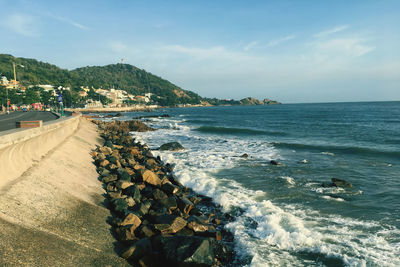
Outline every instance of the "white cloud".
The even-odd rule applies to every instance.
[[[47,14],[47,16],[59,21],[64,22],[82,30],[89,30],[89,27],[88,27],[77,22],[68,18],[62,17],[63,16],[58,16],[51,14]]]
[[[317,38],[321,37],[325,37],[329,35],[343,31],[350,27],[348,26],[350,25],[340,25],[335,27],[318,33],[313,36]]]
[[[257,45],[258,45],[258,42],[256,41],[252,41],[254,42],[251,42],[244,47],[243,49],[244,51],[248,51],[250,50]]]
[[[33,17],[25,14],[15,13],[4,18],[2,25],[17,33],[25,36],[32,37],[38,36],[38,32],[36,28],[36,19]]]
[[[222,46],[217,46],[209,48],[188,47],[187,47],[180,45],[168,45],[163,47],[164,49],[165,50],[176,53],[190,55],[199,58],[205,58],[220,55],[224,53],[226,53],[226,49]]]
[[[276,46],[280,44],[288,41],[295,38],[295,36],[293,35],[287,35],[289,36],[285,36],[285,37],[273,40],[272,40],[266,44],[268,45],[266,46],[271,47]]]
[[[315,43],[315,49],[316,53],[321,54],[330,55],[334,57],[357,57],[362,56],[371,52],[376,49],[374,46],[368,45],[362,39],[356,38],[339,38],[333,39],[327,41],[319,42]]]
[[[126,50],[128,47],[127,45],[119,41],[113,41],[109,43],[109,46],[113,52],[120,53]]]

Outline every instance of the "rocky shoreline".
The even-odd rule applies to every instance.
[[[231,215],[222,212],[219,206],[213,203],[211,198],[200,195],[179,183],[172,175],[173,167],[161,161],[160,157],[154,157],[147,145],[138,143],[129,133],[133,131],[150,131],[155,130],[136,120],[131,121],[114,121],[110,122],[94,121],[99,127],[101,136],[105,141],[103,146],[98,146],[92,154],[95,163],[106,193],[105,205],[110,209],[112,215],[109,221],[114,235],[119,242],[115,249],[119,254],[134,266],[237,266],[237,260],[233,242],[233,235],[223,227],[234,219]]]

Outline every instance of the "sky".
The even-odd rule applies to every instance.
[[[0,52],[19,57],[33,58],[68,69],[86,66],[120,63],[122,58],[124,63],[129,63],[168,80],[184,89],[193,91],[204,97],[214,97],[226,99],[239,99],[250,96],[262,99],[269,98],[287,103],[370,101],[400,101],[400,1],[394,0],[275,0],[256,1],[194,0],[178,1],[170,0],[154,1],[138,0],[56,1],[0,0]]]

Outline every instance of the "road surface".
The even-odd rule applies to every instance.
[[[18,111],[16,112],[11,112],[11,113],[7,115],[7,114],[0,115],[0,131],[3,131],[16,128],[16,122],[18,121],[22,121],[41,120],[45,122],[57,119],[58,117],[52,113],[51,112],[39,111],[30,111],[26,112]]]

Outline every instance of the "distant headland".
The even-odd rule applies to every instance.
[[[8,103],[10,110],[29,108],[33,108],[32,104],[40,103],[42,108],[58,107],[61,94],[63,107],[70,108],[100,109],[107,108],[130,108],[137,109],[163,107],[217,106],[224,105],[261,105],[280,104],[279,102],[269,99],[260,100],[250,97],[239,100],[210,98],[202,97],[196,93],[182,88],[160,77],[129,64],[120,63],[103,66],[90,66],[69,70],[63,69],[51,64],[32,59],[17,57],[5,54],[0,54],[0,108],[5,109]]]

